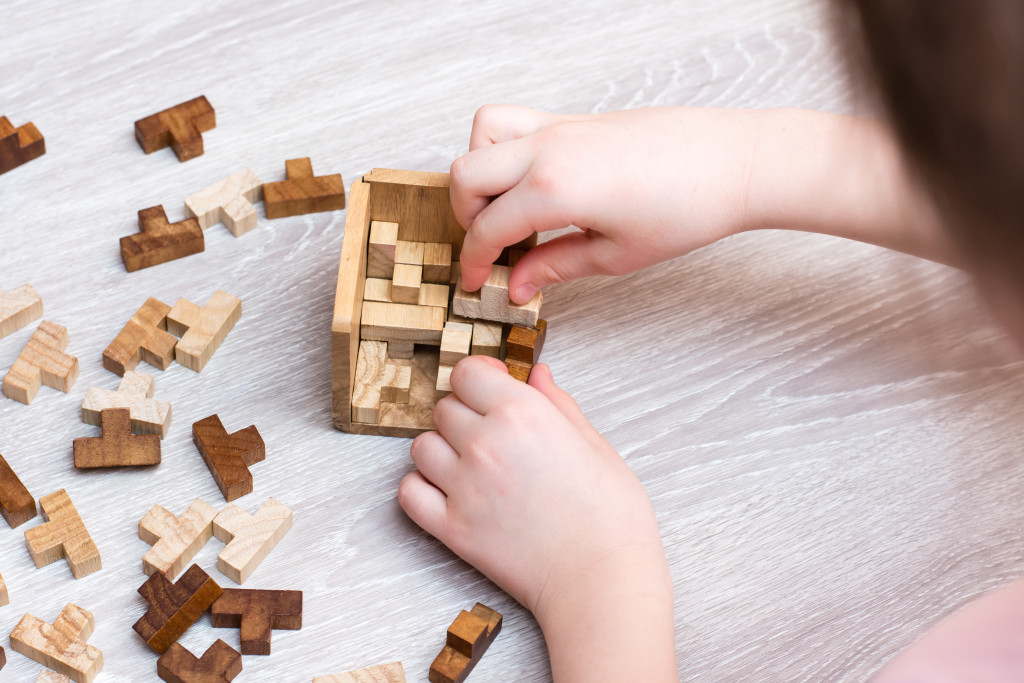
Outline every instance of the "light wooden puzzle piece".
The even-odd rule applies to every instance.
[[[92,613],[76,605],[68,603],[52,625],[45,622],[30,614],[25,615],[10,634],[12,649],[49,668],[69,677],[78,683],[90,683],[103,667],[102,651],[86,642],[96,626]]]
[[[3,115],[0,119],[0,174],[5,173],[38,157],[45,154],[45,140],[34,124],[30,122],[16,128],[12,125],[7,117]]]
[[[341,174],[314,176],[310,157],[286,161],[286,176],[287,180],[265,184],[263,188],[265,207],[267,218],[273,219],[317,212],[345,209],[345,189]]]
[[[471,611],[462,611],[448,629],[446,645],[431,665],[428,678],[431,683],[462,683],[482,657],[500,631],[503,615],[477,602]]]
[[[170,146],[180,161],[184,162],[203,154],[204,150],[202,134],[216,127],[215,111],[205,96],[200,96],[139,120],[135,121],[135,136],[146,155]]]
[[[127,272],[132,272],[202,252],[205,248],[204,233],[196,218],[190,218],[174,223],[169,223],[162,204],[138,211],[139,233],[120,238],[120,253]]]
[[[396,256],[398,224],[393,222],[377,221],[371,221],[367,251],[366,278],[384,278],[390,280],[393,276]]]
[[[423,267],[423,281],[431,283],[442,283],[446,284],[450,282],[452,259],[452,245],[448,243],[437,243],[429,242],[424,244]]]
[[[236,238],[257,227],[257,212],[253,204],[261,200],[263,195],[263,183],[250,168],[246,168],[220,181],[185,199],[185,216],[196,217],[203,230],[222,222]]]
[[[418,298],[414,303],[420,306],[427,306],[447,308],[448,302],[449,286],[422,282],[418,288]],[[389,303],[393,303],[392,293],[393,281],[381,278],[367,278],[365,282],[363,300]]]
[[[193,563],[177,582],[173,582],[163,572],[154,572],[137,591],[151,605],[146,612],[132,627],[157,653],[162,654],[197,620],[222,593],[221,587],[204,571]]]
[[[211,625],[216,628],[239,628],[242,655],[271,655],[271,630],[299,630],[302,626],[302,592],[293,590],[225,589],[222,595],[211,607]]]
[[[265,460],[265,443],[254,425],[228,435],[218,415],[212,415],[193,424],[193,440],[216,482],[228,502],[250,493],[253,488],[253,481],[249,466]]]
[[[42,384],[67,393],[78,377],[79,367],[78,358],[65,353],[68,343],[68,334],[65,327],[44,320],[39,326],[22,351],[3,380],[3,393],[8,397],[26,404],[30,404]]]
[[[65,489],[61,489],[44,497],[39,501],[45,523],[24,532],[26,544],[37,569],[63,558],[66,559],[74,577],[78,579],[100,570],[102,566],[100,554],[85,525]]]
[[[31,322],[41,317],[43,313],[43,304],[42,299],[31,284],[25,284],[15,289],[7,292],[0,290],[0,339],[27,325]]]
[[[172,581],[185,565],[189,563],[213,535],[212,521],[218,512],[215,508],[197,497],[181,516],[177,517],[161,506],[155,504],[138,523],[138,534],[141,539],[152,546],[145,554],[142,561],[144,574],[150,575],[156,572],[164,572]]]
[[[505,266],[493,265],[487,279],[479,291],[470,293],[462,289],[461,280],[457,286],[452,305],[452,312],[459,316],[489,320],[505,323],[533,326],[537,323],[543,299],[542,293],[538,291],[529,302],[519,305],[511,303],[508,291],[511,268]]]
[[[6,583],[0,574],[0,606],[9,604],[10,602],[9,594],[8,589]]]
[[[269,497],[254,516],[232,503],[222,509],[213,521],[214,533],[218,539],[227,544],[218,557],[218,569],[238,584],[242,584],[277,544],[292,526],[293,518],[291,509]]]
[[[313,683],[406,683],[407,679],[401,661],[363,668],[329,676],[314,677]]]
[[[51,670],[41,670],[34,683],[69,683],[72,679],[69,677]]]
[[[396,249],[395,264],[400,264],[417,265],[422,266],[424,261],[425,243],[412,241],[398,240],[396,243]]]
[[[161,460],[160,436],[155,434],[135,435],[131,432],[130,411],[126,408],[104,409],[100,414],[102,435],[98,437],[83,437],[74,439],[73,444],[74,466],[79,469],[118,467],[150,466],[159,464]]]
[[[11,528],[14,528],[34,517],[37,513],[35,500],[6,460],[0,454],[0,512]]]
[[[393,403],[408,403],[410,399],[412,368],[408,365],[401,365],[388,361],[385,368],[385,372],[381,388],[381,401]],[[390,352],[391,345],[389,343],[388,348]]]
[[[201,658],[198,658],[180,644],[175,643],[159,658],[157,666],[158,677],[169,683],[229,683],[242,671],[242,655],[219,639],[208,648]]]
[[[412,369],[409,365],[396,363],[390,360],[390,354],[393,343],[367,341],[361,342],[357,362],[352,401],[352,419],[357,422],[378,423],[382,402],[401,403],[409,403],[412,380]]]
[[[130,371],[125,373],[116,391],[92,387],[87,392],[82,405],[82,419],[86,424],[99,425],[101,412],[105,410],[124,408],[130,410],[131,428],[137,434],[155,434],[165,438],[171,422],[171,405],[166,402],[153,399],[154,387],[154,378],[146,374]]]
[[[422,265],[415,265],[396,263],[394,270],[391,288],[391,300],[396,303],[411,304],[419,304],[423,268]]]
[[[103,364],[106,369],[120,376],[133,369],[143,360],[161,370],[165,370],[174,359],[174,353],[178,339],[167,331],[167,314],[171,311],[171,307],[150,296],[103,352]]]
[[[201,371],[242,315],[242,307],[241,300],[221,290],[217,290],[205,306],[201,306],[185,299],[179,299],[167,315],[167,331],[180,337],[175,348],[175,358],[177,362],[197,372]]]
[[[385,341],[404,341],[439,346],[446,318],[445,310],[438,307],[368,301],[363,303],[360,337],[362,340]]]
[[[449,321],[445,326],[441,341],[436,389],[440,391],[452,391],[450,379],[454,366],[463,358],[470,354],[474,325],[466,323]]]
[[[473,336],[471,350],[471,355],[485,355],[499,359],[502,339],[502,324],[496,322],[473,320]]]

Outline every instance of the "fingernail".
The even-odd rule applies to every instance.
[[[530,284],[525,284],[518,287],[515,291],[515,299],[520,303],[526,303],[538,292],[537,288]]]

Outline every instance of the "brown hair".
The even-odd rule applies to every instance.
[[[1024,3],[1017,0],[841,0],[839,17],[855,67],[866,72],[907,155],[935,200],[952,236],[983,275],[988,274],[1011,284],[1024,295]]]

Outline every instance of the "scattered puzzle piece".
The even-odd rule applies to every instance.
[[[171,307],[156,299],[151,297],[136,312],[103,353],[103,364],[105,368],[121,376],[134,369],[142,359],[160,370],[165,370],[174,359],[174,350],[178,342],[177,338],[167,331],[167,314],[171,311]]]
[[[452,305],[452,312],[459,316],[515,324],[533,326],[537,324],[543,299],[542,293],[538,291],[529,302],[521,305],[512,304],[509,298],[508,285],[511,268],[505,266],[493,265],[486,281],[479,291],[470,293],[463,289],[460,282],[457,286]]]
[[[377,221],[371,221],[367,255],[366,278],[384,278],[390,280],[393,276],[396,256],[398,224],[393,222]]]
[[[26,404],[31,403],[42,384],[67,393],[78,377],[79,367],[77,358],[64,352],[68,344],[68,334],[65,327],[43,320],[3,380],[3,393],[10,398]]]
[[[3,647],[0,647],[0,670],[2,670],[6,664],[6,653]]]
[[[293,518],[291,509],[269,497],[254,516],[232,503],[227,505],[214,519],[213,526],[216,537],[227,545],[218,556],[218,569],[238,584],[242,584],[283,537],[292,526]]]
[[[41,670],[34,683],[70,683],[71,679],[69,677],[50,670]]]
[[[242,315],[241,300],[221,290],[217,290],[205,306],[200,306],[185,299],[179,299],[167,315],[167,331],[180,337],[175,348],[175,358],[177,362],[197,372],[201,371]]]
[[[263,184],[251,169],[246,168],[220,181],[185,199],[185,216],[197,218],[202,229],[206,229],[222,222],[237,238],[256,227],[258,217],[254,204],[263,198]]]
[[[224,589],[223,595],[211,606],[211,625],[216,628],[239,628],[242,655],[271,655],[271,630],[299,630],[302,626],[302,592],[290,590]]]
[[[27,325],[31,322],[41,317],[43,313],[43,301],[31,284],[26,284],[7,292],[0,290],[0,339]]]
[[[196,218],[190,218],[174,223],[169,222],[163,207],[159,205],[138,211],[138,218],[140,232],[120,238],[121,256],[127,272],[132,272],[202,252],[206,249],[203,231]]]
[[[215,111],[204,95],[139,120],[135,121],[135,136],[146,155],[170,146],[181,162],[200,156],[204,151],[202,134],[216,127]]]
[[[163,654],[209,607],[223,593],[221,588],[205,571],[193,563],[175,584],[162,572],[154,572],[137,591],[151,605],[146,613],[134,624],[133,629],[158,653]]]
[[[212,415],[193,424],[193,440],[228,503],[253,491],[253,481],[248,467],[265,459],[265,443],[254,425],[230,434],[225,430],[218,415]]]
[[[435,659],[430,668],[428,680],[432,683],[460,683],[465,680],[498,634],[502,625],[502,618],[501,614],[477,602],[470,612],[462,611],[449,628],[447,634],[447,644]]]
[[[29,614],[25,615],[10,634],[12,649],[43,665],[69,677],[78,683],[90,683],[104,666],[102,652],[97,648],[85,642],[94,631],[95,621],[92,613],[69,602],[62,610],[53,624],[49,624]]]
[[[0,174],[5,173],[38,157],[45,154],[45,140],[34,124],[30,122],[16,128],[11,124],[8,117],[0,117]]]
[[[33,518],[36,514],[36,505],[35,500],[6,460],[0,454],[0,513],[12,529]]]
[[[265,207],[267,218],[273,219],[317,212],[345,209],[345,189],[341,174],[314,177],[310,157],[286,161],[286,174],[287,180],[265,184],[263,188]]]
[[[450,280],[452,259],[452,245],[448,243],[439,243],[429,242],[424,245],[423,266],[423,282],[448,284]]]
[[[146,553],[143,558],[143,571],[147,576],[157,572],[164,572],[172,581],[185,565],[189,563],[213,535],[212,522],[217,513],[216,509],[197,497],[180,517],[176,517],[163,507],[155,504],[138,523],[139,538],[153,546]]]
[[[78,579],[100,570],[102,566],[100,554],[97,548],[65,489],[61,489],[40,499],[43,518],[46,523],[25,531],[25,539],[30,555],[38,569],[62,558],[66,559],[74,577]]]
[[[0,606],[9,604],[10,601],[8,589],[4,580],[2,576],[0,576]]]
[[[130,410],[131,428],[137,434],[155,434],[165,438],[171,421],[171,407],[169,403],[153,399],[154,387],[154,378],[146,374],[130,371],[125,373],[116,391],[112,391],[93,387],[88,390],[82,405],[82,419],[86,424],[99,425],[101,412],[110,409],[124,408]]]
[[[242,655],[219,639],[208,648],[201,658],[198,658],[180,644],[175,643],[159,658],[157,668],[158,676],[169,683],[227,683],[234,679],[242,669]]]
[[[79,469],[144,466],[158,465],[161,461],[160,436],[155,434],[135,435],[131,433],[130,411],[126,408],[102,409],[100,416],[102,435],[98,437],[82,437],[74,439],[73,444],[74,466]]]
[[[401,661],[393,663],[368,667],[330,676],[315,677],[312,683],[405,683],[407,681]]]

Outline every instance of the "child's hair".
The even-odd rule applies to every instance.
[[[853,65],[872,81],[898,138],[941,213],[951,234],[981,273],[1010,283],[1024,296],[1024,3],[1017,0],[839,0],[839,21]]]

